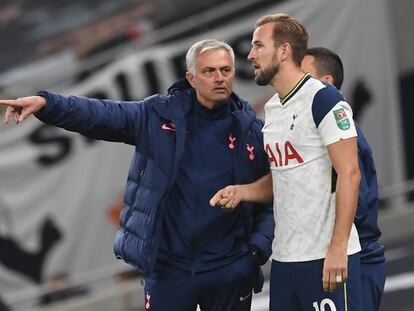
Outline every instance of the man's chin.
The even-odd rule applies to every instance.
[[[256,76],[255,79],[256,84],[260,86],[264,86],[268,85],[268,81],[264,79],[262,79],[264,78],[260,76]]]
[[[227,102],[227,101],[230,96],[230,94],[226,92],[227,93],[216,94],[213,96],[215,101],[220,102]]]
[[[215,98],[214,101],[217,105],[222,105],[227,103],[229,98],[230,97],[218,97],[220,98]]]

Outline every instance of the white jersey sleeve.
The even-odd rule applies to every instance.
[[[353,115],[351,107],[345,100],[340,92],[332,86],[328,85],[325,87],[318,91],[313,100],[312,109],[313,118],[323,141],[325,145],[329,145],[343,139],[353,138],[357,136],[355,125],[352,117]]]

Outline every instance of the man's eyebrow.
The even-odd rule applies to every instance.
[[[218,67],[210,66],[206,66],[201,69],[203,70],[214,70],[219,69],[232,68],[232,66],[230,65],[223,65],[225,66]]]

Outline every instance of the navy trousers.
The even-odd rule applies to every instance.
[[[362,287],[363,297],[364,311],[378,311],[379,309],[381,300],[384,290],[386,275],[386,265],[384,261],[380,263],[361,263]]]
[[[363,301],[361,286],[360,258],[359,253],[348,256],[348,280],[346,284],[337,289],[332,293],[323,291],[322,275],[324,259],[302,262],[282,262],[272,261],[270,287],[270,311],[301,311],[305,310],[314,311],[360,311],[364,310],[362,306]]]
[[[247,255],[225,266],[215,270],[196,274],[178,269],[174,266],[162,264],[158,264],[155,270],[152,274],[145,278],[145,310],[160,311],[195,311],[199,304],[201,311],[249,311],[251,306],[252,292],[259,267],[251,255]]]

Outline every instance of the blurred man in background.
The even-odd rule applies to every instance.
[[[36,96],[26,97],[15,100],[2,100],[0,104],[8,106],[5,116],[6,123],[12,118],[16,123],[20,123],[33,113],[44,122],[97,139],[127,143],[136,146],[129,173],[125,194],[125,202],[121,214],[121,228],[117,234],[114,247],[116,255],[145,274],[145,309],[169,311],[173,310],[194,311],[199,304],[202,310],[226,311],[250,310],[252,290],[260,291],[263,281],[259,265],[265,263],[269,259],[274,231],[274,223],[271,205],[243,204],[242,208],[229,213],[218,207],[210,208],[209,201],[214,193],[228,184],[252,182],[268,173],[267,156],[264,150],[261,129],[263,125],[256,117],[250,105],[232,92],[234,73],[234,54],[232,48],[225,43],[214,40],[203,40],[193,45],[186,54],[187,69],[186,80],[180,80],[168,89],[168,96],[154,95],[137,102],[120,102],[73,96],[66,97],[54,93],[42,91]]]
[[[361,178],[358,201],[358,205],[354,222],[356,226],[358,233],[362,250],[360,254],[364,311],[378,311],[384,290],[386,272],[384,252],[384,247],[378,241],[381,234],[377,221],[379,205],[378,188],[376,173],[371,149],[360,128],[356,125],[357,134],[358,156]],[[340,91],[344,77],[343,65],[339,56],[331,50],[321,47],[307,49],[307,50],[301,65],[303,71],[310,73],[313,77],[334,85]]]

